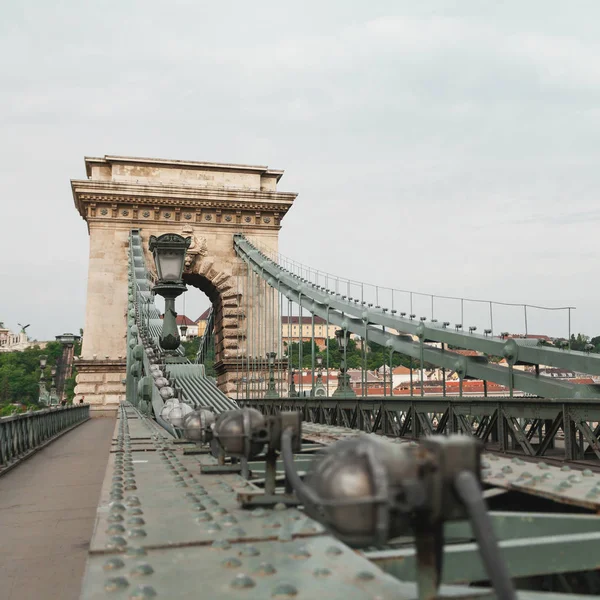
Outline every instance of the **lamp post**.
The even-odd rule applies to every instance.
[[[288,397],[298,397],[298,392],[296,389],[294,380],[296,371],[292,368],[291,375],[291,381],[288,393]]]
[[[274,368],[276,356],[276,352],[268,352],[266,355],[268,361],[269,371],[269,380],[267,390],[264,397],[266,399],[275,399],[280,397],[276,390],[274,375]]]
[[[340,366],[340,370],[338,378],[338,386],[332,395],[335,397],[355,397],[356,395],[350,386],[350,377],[347,372],[346,357],[346,352],[350,334],[348,330],[344,329],[338,329],[335,333],[340,351],[342,355]]]
[[[180,344],[180,339],[176,321],[175,299],[187,290],[182,278],[186,251],[191,243],[191,237],[185,238],[177,234],[167,233],[158,237],[151,236],[149,242],[149,248],[153,255],[157,271],[158,278],[156,283],[152,289],[153,293],[158,294],[165,299],[165,311],[161,335],[159,339],[160,346],[167,355],[174,356]],[[167,357],[167,362],[173,362],[173,359]]]
[[[51,384],[49,396],[49,405],[58,405],[59,401],[57,393],[56,381],[57,369],[56,367],[52,367],[51,372]]]
[[[322,367],[323,359],[320,355],[316,357],[317,368],[318,368],[317,374],[317,378],[314,386],[311,391],[311,395],[319,397],[326,396],[326,390],[323,384],[322,379]]]
[[[47,365],[47,355],[40,355],[40,367],[41,371],[39,385],[39,397],[38,401],[43,404],[50,405],[50,400],[48,391],[46,387],[46,380],[45,376],[44,371]]]

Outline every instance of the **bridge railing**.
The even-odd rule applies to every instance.
[[[35,451],[46,442],[73,426],[84,421],[89,418],[89,404],[84,404],[36,411],[0,418],[0,475]]]

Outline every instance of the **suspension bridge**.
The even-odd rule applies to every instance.
[[[90,230],[90,251],[87,311],[75,406],[0,420],[0,474],[0,486],[30,465],[42,471],[51,449],[79,434],[81,447],[92,424],[115,422],[106,443],[86,452],[104,457],[107,471],[90,484],[100,496],[93,517],[86,515],[90,546],[78,551],[68,586],[54,583],[63,596],[87,598],[351,598],[576,598],[600,594],[596,549],[600,541],[600,387],[600,355],[570,348],[572,307],[545,307],[423,294],[344,279],[279,255],[278,232],[297,195],[276,190],[283,172],[265,167],[107,156],[86,159],[87,179],[72,181],[74,203]],[[195,360],[186,359],[176,322],[175,301],[190,286],[204,291],[213,305]],[[563,340],[530,335],[531,319],[539,311],[551,311],[565,331]],[[375,345],[383,349],[378,388],[369,385],[368,354]],[[402,389],[394,383],[394,370],[401,360],[411,375]],[[20,599],[19,574],[13,564],[9,599]],[[4,513],[23,512],[18,488]],[[359,365],[349,369],[350,346],[358,347]],[[548,370],[573,373],[573,377],[548,377]],[[164,313],[156,306],[156,294],[164,298]],[[64,511],[78,503],[65,497]],[[435,386],[425,375],[436,372]]]

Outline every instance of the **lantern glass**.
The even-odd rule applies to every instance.
[[[348,335],[346,330],[345,330],[340,329],[336,331],[336,335],[338,342],[338,343],[340,350],[342,350],[346,349],[348,340]]]
[[[43,356],[40,356],[40,365],[41,369],[45,369],[47,364],[47,358],[45,355],[41,355]]]
[[[159,273],[159,278],[168,281],[177,281],[181,278],[184,256],[183,258],[183,253],[170,250],[159,250],[157,253],[157,266]]]
[[[323,359],[320,355],[316,357],[316,361],[318,366],[321,367],[323,362]]]
[[[181,282],[186,251],[191,242],[191,237],[185,238],[177,234],[165,234],[159,237],[151,236],[149,243],[149,247],[153,254],[157,270],[158,277],[160,281]]]
[[[187,329],[188,329],[187,325],[181,325],[180,328],[181,335],[185,337],[187,333]]]
[[[267,353],[268,362],[269,366],[273,366],[275,362],[276,353],[274,352],[271,352]]]

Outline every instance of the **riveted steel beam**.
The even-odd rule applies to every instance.
[[[511,366],[520,363],[555,366],[592,374],[600,374],[600,356],[531,345],[531,340],[509,339],[505,340],[445,329],[437,324],[427,324],[391,315],[381,309],[370,308],[348,301],[342,296],[325,292],[291,274],[261,253],[243,235],[235,235],[234,248],[239,257],[270,285],[277,288],[283,295],[334,325],[341,327],[361,336],[367,334],[368,339],[397,352],[459,373],[461,378],[468,377],[494,382],[509,388],[545,397],[600,397],[600,387],[595,385],[577,385],[489,363],[484,356],[470,357],[426,345],[424,339],[477,351],[489,356],[503,356]],[[390,334],[390,328],[408,335]],[[419,337],[420,342],[413,341],[412,335]]]

